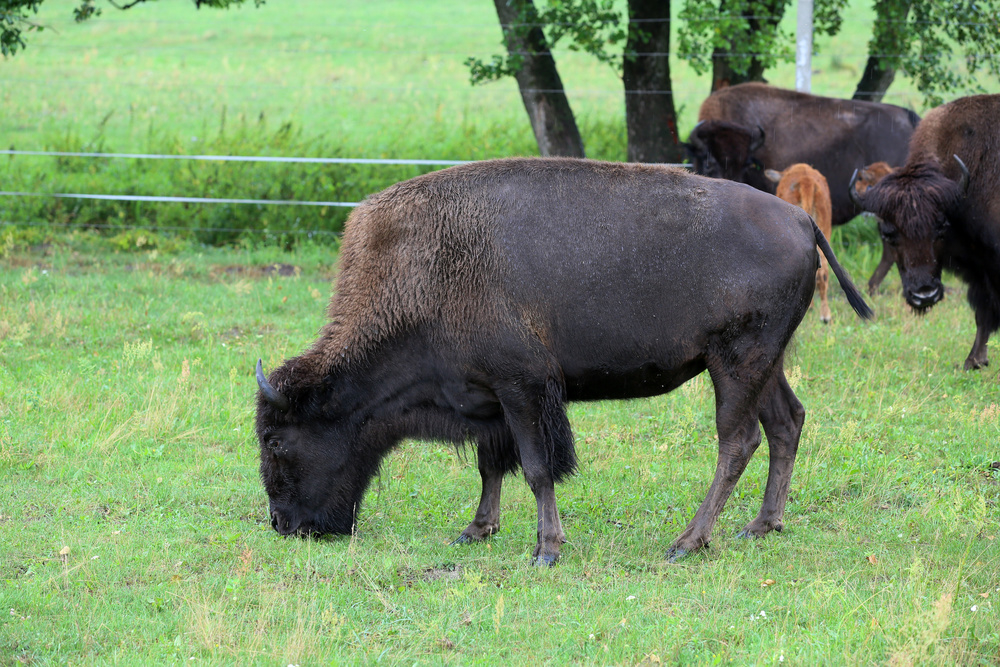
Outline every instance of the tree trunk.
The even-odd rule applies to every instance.
[[[753,58],[747,73],[741,73],[733,69],[730,63],[730,58],[727,51],[716,49],[713,53],[713,67],[712,92],[728,86],[751,81],[765,81],[763,76],[764,68],[757,58]]]
[[[670,0],[629,0],[628,4],[630,20],[627,43],[623,60],[623,74],[628,145],[628,160],[632,162],[655,162],[678,163],[683,159],[683,150],[679,141],[669,62],[670,38]]]
[[[896,71],[894,58],[884,56],[903,53],[907,50],[905,45],[909,38],[906,22],[913,0],[878,0],[875,4],[876,21],[873,30],[873,36],[869,46],[870,53],[864,71],[852,99],[880,102],[893,81]]]
[[[584,157],[583,143],[553,58],[549,50],[543,31],[537,23],[537,12],[532,0],[494,0],[508,52],[512,56],[520,56],[521,65],[515,77],[542,156]]]
[[[880,102],[893,81],[896,72],[895,68],[888,64],[887,59],[869,56],[864,72],[853,96],[853,100],[862,100],[876,102]]]
[[[759,58],[753,56],[746,72],[739,72],[732,67],[732,53],[739,50],[744,50],[748,47],[739,43],[748,41],[732,39],[726,48],[718,48],[713,51],[713,63],[712,92],[728,86],[751,81],[765,82],[764,75],[765,67]],[[771,31],[779,23],[784,11],[785,0],[769,0],[754,10],[754,16],[762,16],[767,18],[752,18],[748,20],[749,28],[747,34],[751,35],[766,25],[770,26]],[[720,14],[726,12],[727,0],[720,0]]]

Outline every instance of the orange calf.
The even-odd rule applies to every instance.
[[[827,180],[819,171],[804,163],[790,165],[782,173],[771,169],[766,170],[765,175],[777,185],[776,195],[783,200],[800,207],[812,217],[823,234],[829,241],[832,232],[831,215],[831,199]],[[829,270],[826,258],[820,253],[821,264],[816,277],[816,284],[820,299],[820,318],[825,323],[829,323],[832,318],[827,296]]]

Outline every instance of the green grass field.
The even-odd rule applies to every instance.
[[[0,529],[3,533],[0,650],[6,663],[198,661],[275,664],[539,661],[557,663],[719,662],[864,663],[992,664],[1000,660],[1000,543],[998,539],[1000,392],[995,371],[967,373],[959,368],[975,330],[959,290],[921,319],[907,312],[895,288],[874,300],[878,321],[861,325],[838,295],[832,326],[810,311],[788,356],[788,375],[809,412],[782,534],[750,543],[732,537],[759,507],[767,465],[766,447],[759,451],[721,517],[711,549],[675,565],[665,563],[664,552],[700,503],[715,465],[712,386],[704,375],[668,396],[650,400],[572,406],[582,472],[558,489],[568,542],[560,566],[544,571],[528,566],[534,539],[534,503],[522,479],[511,479],[504,493],[502,530],[490,543],[459,548],[447,546],[470,518],[479,494],[474,459],[437,444],[409,442],[390,457],[366,504],[355,539],[281,540],[269,526],[252,430],[253,364],[260,355],[268,367],[304,349],[321,324],[335,255],[327,248],[113,252],[103,240],[76,235],[62,243],[8,252],[0,265]],[[874,260],[844,252],[854,275],[864,277]]]
[[[894,272],[873,302],[878,319],[862,324],[833,287],[834,323],[824,327],[810,310],[788,353],[788,376],[808,413],[782,533],[752,543],[733,537],[759,508],[767,467],[766,447],[761,447],[722,514],[709,550],[672,565],[663,556],[704,497],[716,460],[712,386],[704,375],[664,398],[570,406],[581,472],[556,490],[569,542],[557,568],[530,567],[535,525],[534,499],[520,477],[505,483],[500,533],[487,543],[458,548],[447,546],[472,517],[480,491],[474,456],[436,443],[407,442],[390,457],[366,499],[357,535],[351,539],[283,540],[269,527],[252,426],[256,358],[269,368],[309,345],[322,323],[336,264],[335,246],[301,239],[292,248],[246,235],[225,248],[202,244],[234,239],[218,231],[191,237],[141,228],[109,233],[25,225],[0,227],[0,664],[369,664],[522,664],[1000,664],[1000,386],[996,369],[960,370],[975,331],[961,284],[924,318],[904,306]],[[223,12],[195,11],[187,2],[157,3],[74,26],[70,2],[48,0],[40,20],[54,28],[32,38],[27,52],[0,63],[0,133],[4,148],[429,158],[465,159],[535,151],[513,83],[470,89],[461,61],[496,52],[500,33],[489,2],[347,3],[297,2]],[[1,157],[0,190],[94,191],[205,196],[361,196],[417,170],[336,170]],[[206,228],[333,229],[337,220],[290,210],[56,206],[37,208],[0,197],[0,222],[165,224],[190,218]],[[611,71],[568,52],[559,62],[593,157],[624,158],[620,84]],[[847,96],[863,64],[868,8],[855,1],[842,37],[820,46],[814,91]],[[870,223],[860,219],[836,232],[835,248],[859,284],[871,273],[880,250]],[[688,130],[708,84],[679,67],[683,131]],[[924,111],[904,79],[891,100]],[[783,66],[771,80],[789,86],[792,70]]]

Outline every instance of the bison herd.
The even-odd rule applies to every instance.
[[[272,526],[282,535],[351,534],[355,528],[362,497],[387,454],[406,437],[474,445],[482,484],[478,510],[454,542],[481,541],[498,530],[503,477],[521,469],[538,503],[535,564],[554,564],[565,540],[553,485],[575,471],[576,457],[566,402],[654,396],[668,392],[707,369],[715,388],[719,462],[704,501],[666,555],[671,561],[705,546],[733,488],[766,433],[770,457],[761,510],[740,534],[755,538],[780,529],[805,411],[784,377],[784,351],[819,287],[822,320],[830,321],[825,291],[829,266],[860,318],[872,313],[834,256],[827,239],[832,228],[867,210],[877,217],[885,253],[868,289],[875,290],[893,263],[898,265],[906,302],[922,312],[942,298],[941,270],[946,267],[967,282],[978,331],[965,368],[987,365],[986,340],[1000,325],[1000,165],[1000,95],[966,97],[933,110],[921,121],[914,113],[892,105],[831,99],[750,83],[722,89],[705,100],[687,145],[696,174],[662,165],[618,164],[575,159],[502,159],[464,165],[416,177],[371,196],[350,215],[341,245],[339,278],[320,337],[308,350],[265,375],[259,362],[256,428]]]

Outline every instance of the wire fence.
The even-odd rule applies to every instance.
[[[0,154],[6,156],[154,160],[186,160],[199,161],[283,163],[435,166],[454,166],[473,162],[465,160],[336,158],[281,156],[185,155],[120,153],[51,151],[24,151],[23,150],[0,150]],[[0,197],[45,197],[49,198],[152,203],[227,204],[269,206],[308,206],[350,208],[358,206],[361,202],[349,201],[293,200],[194,197],[170,195],[146,195],[83,193],[54,193],[19,191],[0,191]],[[209,228],[193,227],[89,223],[85,226],[92,229],[242,233],[251,232],[278,235],[284,234],[337,236],[339,232],[314,229],[307,230],[238,228],[216,227]],[[0,226],[14,226],[78,228],[78,225],[37,221],[22,222],[2,220]],[[665,163],[663,167],[690,168],[687,164]]]
[[[427,159],[377,159],[269,156],[209,155],[184,155],[128,153],[82,152],[12,150],[0,150],[0,155],[19,156],[39,156],[85,158],[130,159],[210,161],[225,162],[299,163],[326,164],[403,165],[438,166],[449,166],[465,164],[471,161]]]
[[[152,160],[261,163],[307,163],[325,165],[409,165],[429,167],[443,167],[464,164],[467,160],[337,158],[236,155],[192,155],[14,150],[0,150],[0,155],[15,157],[124,160]],[[0,190],[0,197],[20,197],[135,202],[164,204],[333,207],[348,208],[357,206],[361,202],[351,201],[241,198],[237,197],[191,197],[178,193],[147,195],[76,192],[44,192],[33,189]],[[314,48],[304,44],[304,48],[278,47],[267,51],[308,56],[348,54],[391,58],[412,57],[424,58],[470,56],[466,50],[367,48]],[[563,93],[580,96],[663,95],[681,96],[696,90],[691,88],[624,90],[620,87],[517,90],[514,86],[490,88],[490,94],[515,95],[526,93]],[[470,21],[445,24],[416,22],[377,24],[381,31],[420,30],[433,35],[436,31],[461,29],[498,31],[500,23]],[[167,231],[260,232],[283,234],[337,234],[324,230],[269,230],[234,228],[205,228],[103,224],[87,224],[93,229],[142,229]],[[338,84],[335,79],[316,87],[328,91],[382,91],[405,93],[437,93],[444,88],[440,85],[381,85],[373,81],[362,85]],[[918,21],[874,18],[862,20],[845,19],[844,23],[869,26],[873,23],[956,25],[969,29],[998,26],[998,21]],[[257,90],[282,90],[300,86],[274,81],[264,83],[228,80],[207,85],[226,88],[251,87]],[[113,86],[148,87],[152,84],[139,72],[129,73],[127,66],[111,80],[99,82]],[[100,51],[131,53],[173,48],[150,44],[131,46],[101,44]],[[859,42],[858,49],[846,55],[884,59],[907,57],[937,58],[940,54],[917,56],[910,54],[869,54]],[[118,24],[187,25],[186,21],[123,18],[119,15],[113,21]],[[0,78],[6,84],[34,84],[47,87],[54,82],[50,79],[14,75]],[[58,84],[91,86],[99,81],[95,78],[58,77]],[[675,18],[630,19],[621,23],[645,25],[685,20]],[[371,29],[371,24],[340,22],[329,25],[340,30]],[[677,51],[627,53],[623,55],[677,58]],[[70,224],[0,221],[2,225],[19,224],[31,226],[74,227]],[[190,85],[187,81],[158,81],[154,85],[171,90]],[[184,47],[186,53],[216,53],[212,47],[191,44]],[[71,50],[56,43],[36,46],[54,53],[71,54]],[[554,56],[580,55],[579,51],[559,48],[549,51]],[[240,53],[259,53],[255,48],[228,49],[226,54],[240,57]],[[719,54],[729,57],[755,57],[773,54],[735,53]],[[478,46],[471,52],[494,53],[501,49]],[[732,20],[721,16],[694,19],[698,22]],[[1000,54],[970,54],[981,60],[996,59]],[[762,15],[744,18],[775,20],[782,17]],[[535,27],[539,24],[525,22],[506,27]],[[561,22],[558,27],[573,27],[573,22]],[[887,97],[906,93],[889,91]]]
[[[159,226],[145,225],[102,223],[90,223],[85,226],[90,229],[125,231],[180,232],[209,233],[231,233],[235,234],[254,233],[269,235],[285,235],[324,236],[332,238],[336,238],[342,235],[341,231],[310,229],[277,229],[265,228],[201,227],[158,225]],[[69,223],[61,223],[46,221],[18,221],[0,220],[0,227],[4,226],[54,228],[69,230],[80,229],[80,225]]]

